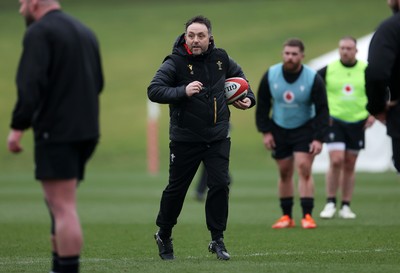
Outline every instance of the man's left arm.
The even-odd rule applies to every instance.
[[[249,83],[248,93],[247,94],[246,98],[242,100],[242,102],[239,101],[232,104],[237,108],[242,109],[245,109],[253,107],[256,103],[255,95],[254,94]],[[245,79],[249,82],[246,77],[242,69],[239,64],[236,63],[233,59],[229,57],[229,68],[227,74],[227,78],[234,77],[240,77]]]

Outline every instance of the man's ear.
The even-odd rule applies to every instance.
[[[35,12],[39,9],[39,0],[30,0],[30,6],[32,11]]]
[[[31,6],[37,8],[38,4],[39,4],[38,1],[39,0],[30,0]]]

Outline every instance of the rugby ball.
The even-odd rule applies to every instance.
[[[226,99],[228,104],[231,104],[237,100],[239,100],[247,96],[249,86],[247,81],[243,78],[239,77],[233,77],[225,80],[225,84],[224,88]]]

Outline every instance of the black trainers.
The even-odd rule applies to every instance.
[[[154,238],[158,247],[159,251],[159,256],[164,260],[172,260],[176,257],[174,257],[173,249],[172,238],[165,239],[161,239],[157,232],[154,236]]]
[[[230,258],[230,256],[228,252],[227,251],[222,238],[215,241],[211,241],[208,247],[209,251],[212,253],[216,253],[218,259],[223,260],[229,260]]]

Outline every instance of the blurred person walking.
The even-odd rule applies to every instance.
[[[18,96],[12,116],[11,127],[7,142],[9,150],[14,153],[22,152],[21,141],[24,131],[31,127],[33,128],[35,145],[34,149],[35,167],[35,178],[41,182],[45,200],[51,215],[52,273],[79,273],[79,262],[83,241],[82,231],[76,205],[76,191],[79,181],[84,178],[85,164],[95,150],[99,136],[99,94],[103,87],[103,77],[98,42],[93,32],[77,20],[63,12],[57,0],[20,0],[20,13],[25,19],[27,28],[23,41],[23,50],[19,65],[16,79]]]
[[[207,172],[204,166],[202,166],[199,174],[200,176],[195,187],[194,195],[196,200],[201,202],[205,200],[206,194],[208,189],[207,184]]]
[[[319,70],[318,72],[325,81],[327,93],[330,117],[329,130],[325,140],[329,154],[330,162],[328,171],[326,174],[326,188],[327,202],[320,214],[320,218],[329,219],[334,217],[336,210],[336,195],[339,188],[341,188],[342,198],[340,209],[338,214],[340,218],[348,219],[352,219],[356,218],[356,214],[350,209],[350,204],[354,190],[355,180],[355,166],[359,151],[365,147],[365,129],[373,125],[374,117],[369,115],[365,107],[367,102],[365,91],[365,73],[366,63],[356,59],[357,49],[357,40],[349,35],[339,40],[339,51],[340,59],[336,60]]]
[[[393,15],[382,22],[377,29],[372,38],[370,43],[368,57],[368,65],[365,72],[366,90],[368,101],[366,107],[370,114],[387,126],[387,134],[392,138],[392,159],[397,172],[400,173],[400,106],[399,102],[400,96],[400,8],[400,0],[388,0],[387,4],[393,11]]]
[[[263,143],[266,149],[272,151],[271,155],[277,163],[279,174],[278,188],[281,208],[284,215],[271,226],[275,229],[295,227],[295,223],[292,213],[294,202],[294,171],[297,170],[298,176],[298,186],[302,211],[301,226],[307,230],[318,227],[312,217],[312,212],[314,205],[314,183],[312,175],[312,164],[315,156],[321,152],[323,140],[328,126],[329,114],[325,87],[322,78],[313,70],[307,66],[302,64],[304,57],[304,43],[298,39],[289,39],[284,43],[282,54],[283,63],[272,65],[263,76],[260,83],[257,96],[256,123],[258,130],[263,136]]]
[[[232,77],[245,77],[241,67],[227,55],[226,51],[215,46],[210,20],[202,16],[195,16],[187,21],[185,25],[185,32],[177,38],[173,48],[173,53],[167,56],[148,87],[148,97],[153,102],[169,104],[170,110],[170,149],[169,182],[162,194],[159,211],[156,222],[159,229],[155,235],[155,239],[159,249],[159,256],[165,260],[175,259],[172,241],[172,230],[180,213],[189,187],[201,162],[203,162],[207,175],[208,192],[205,205],[207,227],[211,234],[211,241],[209,245],[209,251],[216,254],[218,259],[229,260],[230,256],[223,241],[228,215],[230,139],[229,132],[230,111],[225,96],[224,87],[225,79]],[[255,98],[250,88],[246,98],[233,103],[234,107],[245,110],[255,105]]]
[[[196,200],[200,202],[202,202],[204,201],[207,194],[208,187],[207,186],[207,181],[208,177],[207,172],[204,166],[202,166],[201,169],[200,173],[200,177],[198,179],[197,183],[195,187],[194,195]],[[229,175],[229,185],[231,188],[232,184],[232,177],[230,173]]]

